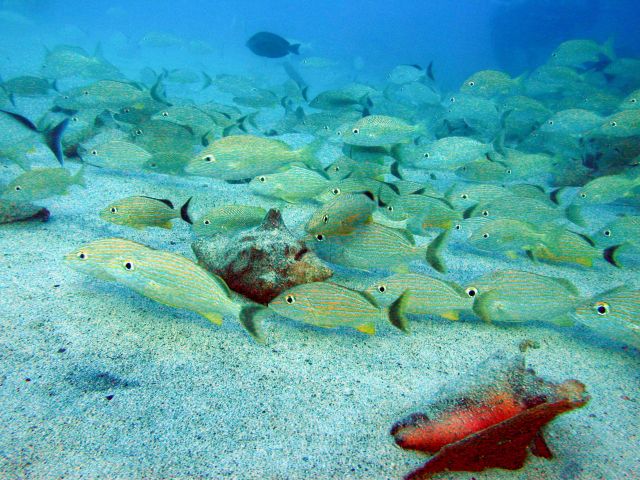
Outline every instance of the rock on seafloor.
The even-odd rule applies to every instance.
[[[32,220],[40,220],[45,222],[49,219],[50,213],[46,208],[37,206],[29,203],[20,203],[4,200],[0,200],[0,224],[9,223]]]
[[[267,214],[262,224],[249,231],[244,231],[228,236],[222,233],[209,238],[198,239],[192,244],[192,248],[201,265],[211,272],[223,278],[231,289],[261,304],[267,304],[282,292],[296,285],[327,280],[334,272],[328,267],[311,251],[307,248],[304,242],[294,237],[286,227],[279,211],[272,208]]]

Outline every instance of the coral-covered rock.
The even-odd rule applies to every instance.
[[[50,213],[46,208],[37,206],[29,203],[20,203],[4,200],[0,200],[0,224],[32,220],[40,220],[44,222],[49,219]]]
[[[229,235],[222,233],[209,238],[202,238],[192,243],[192,248],[201,265],[211,272],[223,278],[231,289],[261,304],[267,304],[282,292],[296,285],[326,280],[334,273],[307,248],[304,242],[295,238],[286,227],[278,210],[272,209],[267,214],[262,224],[251,230]]]
[[[543,437],[542,427],[559,415],[585,405],[589,398],[586,394],[584,385],[576,380],[568,380],[560,384],[549,382],[537,377],[533,371],[525,368],[523,357],[516,357],[496,368],[495,358],[485,362],[481,376],[473,378],[470,386],[463,388],[456,394],[445,394],[434,403],[410,415],[393,426],[391,433],[400,447],[424,452],[435,455],[421,467],[404,478],[413,480],[429,478],[436,473],[444,471],[464,471],[477,472],[488,468],[519,469],[524,465],[528,451],[539,457],[551,458],[552,454]]]

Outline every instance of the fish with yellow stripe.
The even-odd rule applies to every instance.
[[[322,206],[314,212],[304,228],[309,234],[322,233],[329,235],[333,234],[340,235],[352,233],[358,226],[372,221],[372,215],[376,207],[376,203],[375,196],[369,191],[354,193],[346,193],[336,197]]]
[[[466,294],[473,299],[473,310],[483,321],[518,322],[546,320],[561,325],[571,324],[571,312],[580,301],[580,296],[575,286],[569,281],[563,278],[556,278],[523,271],[511,270],[492,272],[472,281],[465,289]]]
[[[401,296],[407,290],[410,294],[405,313],[423,315],[436,315],[449,320],[458,320],[461,313],[472,313],[473,299],[467,295],[462,287],[453,282],[445,281],[432,277],[415,273],[408,273],[404,274],[397,274],[378,281],[366,289],[366,292],[373,296],[379,304],[385,306],[391,303]]]
[[[623,285],[598,294],[592,298],[578,305],[574,313],[576,320],[603,336],[640,348],[640,291]]]
[[[345,235],[317,233],[313,236],[313,248],[319,257],[327,261],[341,265],[364,270],[369,270],[373,268],[385,268],[394,269],[399,271],[406,270],[408,262],[419,259],[425,260],[437,271],[444,272],[446,268],[441,257],[441,251],[448,237],[448,230],[442,233],[427,245],[417,246],[413,236],[408,230],[392,228],[375,223],[367,223],[350,233]]]
[[[100,218],[108,222],[138,229],[143,229],[147,227],[156,227],[168,229],[172,229],[173,225],[170,220],[181,217],[190,223],[189,219],[182,214],[188,207],[191,198],[186,202],[180,210],[176,210],[172,202],[166,199],[161,199],[145,196],[131,196],[113,202],[99,212]]]
[[[114,281],[130,288],[136,292],[164,305],[193,311],[220,326],[224,315],[237,317],[252,337],[258,341],[262,341],[261,329],[257,321],[257,314],[264,308],[254,304],[242,305],[233,299],[231,292],[225,282],[219,277],[210,273],[187,258],[174,253],[153,249],[144,245],[121,239],[114,238],[100,240],[83,246],[65,256],[65,260],[72,268],[104,280]]]
[[[366,293],[328,282],[314,282],[296,286],[284,292],[269,303],[268,308],[285,317],[311,325],[326,328],[349,327],[370,335],[376,334],[376,322],[382,319],[386,319],[394,326],[404,331],[408,331],[408,322],[404,314],[410,296],[409,292],[405,292],[387,308],[379,306],[373,297]]]

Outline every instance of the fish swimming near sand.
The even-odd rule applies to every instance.
[[[387,320],[395,327],[404,331],[408,331],[408,322],[404,314],[410,294],[405,292],[387,308],[381,308],[369,294],[350,289],[339,285],[327,282],[315,282],[296,286],[284,292],[269,303],[269,308],[282,316],[323,328],[350,327],[367,334],[372,335],[376,333],[376,322],[382,319]]]
[[[102,279],[115,281],[159,303],[196,312],[217,325],[221,325],[224,315],[237,317],[256,341],[263,341],[256,315],[263,308],[256,305],[243,306],[232,298],[231,292],[225,282],[219,277],[210,273],[190,260],[180,255],[150,248],[140,244],[119,239],[104,239],[94,243],[90,243],[67,255],[65,259],[71,267]]]

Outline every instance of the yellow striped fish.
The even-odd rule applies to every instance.
[[[138,251],[148,248],[144,245],[130,240],[118,238],[106,238],[97,240],[81,247],[71,252],[64,257],[65,262],[73,269],[106,281],[114,281],[113,277],[106,268],[107,263],[112,257],[120,255],[130,255]]]
[[[267,213],[265,209],[255,206],[233,205],[223,205],[207,211],[192,221],[191,216],[185,208],[182,209],[183,218],[192,224],[192,228],[195,234],[199,237],[209,237],[219,233],[250,228],[260,224]]]
[[[252,179],[249,184],[250,189],[258,194],[278,198],[290,203],[296,203],[306,200],[311,199],[326,189],[331,182],[326,176],[314,170],[293,165],[285,171],[264,175],[260,175]]]
[[[544,320],[563,325],[570,324],[570,313],[580,300],[579,293],[574,285],[569,281],[563,278],[549,277],[524,271],[509,270],[493,272],[471,282],[465,289],[468,296],[474,299],[473,310],[481,318],[486,321],[519,322]]]
[[[131,196],[113,202],[99,212],[100,218],[111,223],[130,227],[138,229],[143,229],[147,227],[158,227],[168,229],[174,227],[170,220],[181,217],[181,211],[175,209],[171,201],[166,199],[161,199],[145,196]],[[183,210],[187,208],[191,198],[182,207]]]
[[[381,308],[370,295],[335,284],[326,282],[315,282],[296,286],[281,294],[269,303],[269,308],[285,317],[312,325],[325,328],[350,327],[367,334],[374,335],[376,330],[375,323],[381,319],[386,319],[394,326],[404,331],[408,331],[408,323],[404,313],[409,297],[409,293],[404,293],[387,308]]]
[[[390,304],[406,291],[411,292],[406,308],[406,314],[435,315],[451,320],[458,320],[461,313],[472,313],[473,299],[466,294],[463,288],[453,282],[445,281],[432,277],[414,273],[394,275],[377,282],[366,289],[366,292],[373,296],[379,304],[385,306]]]
[[[388,268],[401,270],[405,269],[408,262],[418,259],[425,259],[435,270],[442,272],[446,269],[440,256],[440,252],[446,241],[448,231],[444,231],[428,245],[422,246],[416,246],[413,235],[407,230],[388,227],[374,223],[369,223],[361,226],[350,234],[344,235],[329,235],[322,233],[313,234],[312,245],[319,257],[327,261],[337,264],[365,270],[373,268]]]
[[[575,316],[578,321],[604,336],[640,348],[640,290],[635,290],[625,286],[620,286],[599,294],[578,306],[575,311]]]
[[[339,235],[349,234],[354,231],[357,226],[371,221],[372,214],[376,206],[375,197],[371,192],[366,191],[358,193],[347,193],[338,196],[315,211],[305,226],[305,230],[310,234],[321,233],[328,235],[334,234]]]
[[[208,272],[190,260],[180,255],[169,252],[152,249],[143,245],[117,239],[103,239],[82,247],[65,258],[73,268],[96,276],[102,279],[114,281],[126,286],[140,294],[165,305],[194,311],[216,324],[220,326],[224,315],[235,316],[256,340],[261,341],[262,337],[255,315],[264,308],[256,305],[242,306],[233,300],[229,288],[221,278]],[[111,245],[112,251],[107,253]],[[101,253],[97,256],[96,249]]]
[[[323,142],[317,140],[298,150],[293,150],[285,143],[278,140],[248,135],[224,137],[213,142],[191,160],[185,169],[186,174],[218,178],[229,181],[245,180],[259,175],[271,173],[283,166],[296,162],[300,162],[312,168],[320,168],[320,163],[315,157],[316,150],[320,148]]]

